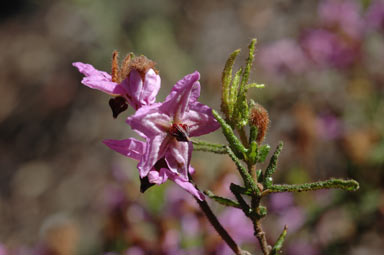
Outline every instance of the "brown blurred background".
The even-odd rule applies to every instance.
[[[188,194],[176,196],[181,191],[172,183],[153,188],[144,194],[139,194],[136,162],[111,151],[100,142],[105,138],[120,139],[135,136],[124,122],[124,117],[134,113],[131,109],[114,121],[108,105],[108,96],[81,85],[81,76],[71,64],[74,60],[89,63],[101,70],[110,71],[111,52],[116,49],[123,55],[132,52],[145,55],[156,62],[162,78],[162,88],[157,100],[163,100],[175,82],[195,70],[200,71],[202,88],[201,102],[218,109],[220,104],[220,86],[221,72],[227,57],[234,49],[243,48],[235,67],[242,65],[247,55],[247,46],[252,38],[258,38],[258,43],[251,81],[266,84],[265,88],[251,91],[249,96],[266,107],[271,117],[271,124],[266,141],[274,149],[280,139],[285,142],[276,179],[280,183],[300,183],[333,177],[354,178],[360,182],[362,188],[356,193],[327,191],[277,196],[265,201],[270,213],[264,223],[269,241],[275,241],[284,224],[290,227],[285,254],[380,254],[384,248],[384,175],[383,171],[384,153],[384,77],[382,69],[384,62],[384,17],[384,4],[380,1],[295,1],[287,0],[265,1],[243,0],[181,1],[119,0],[113,1],[91,0],[15,0],[2,3],[0,11],[0,254],[102,254],[108,252],[123,254],[227,254],[222,243],[209,228]],[[197,170],[196,182],[204,189],[212,189],[222,195],[228,195],[229,180],[237,181],[235,169],[227,157],[194,152],[192,163]],[[240,219],[228,227],[247,249],[259,255],[255,239],[245,237],[247,222],[240,228]],[[218,214],[229,222],[231,212],[212,203]],[[224,141],[219,131],[205,138],[211,141]]]

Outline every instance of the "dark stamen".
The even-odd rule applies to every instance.
[[[189,127],[185,124],[172,124],[172,125],[169,131],[170,135],[171,135],[176,138],[177,141],[182,142],[188,142],[189,140]]]
[[[113,117],[116,118],[120,113],[124,111],[128,108],[128,104],[126,102],[125,98],[120,96],[113,98],[109,100],[109,105],[112,110],[113,114]]]

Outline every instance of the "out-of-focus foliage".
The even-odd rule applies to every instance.
[[[114,121],[108,106],[108,97],[80,85],[81,77],[70,64],[75,61],[89,62],[99,69],[109,71],[112,50],[117,49],[123,55],[131,51],[145,55],[157,62],[163,85],[158,99],[162,100],[174,83],[186,74],[198,69],[202,77],[202,102],[219,110],[221,74],[227,56],[234,50],[247,44],[250,38],[258,38],[254,67],[250,81],[266,84],[265,88],[251,91],[252,99],[262,104],[269,112],[271,123],[265,142],[275,148],[281,139],[285,144],[280,159],[276,182],[299,183],[334,177],[349,177],[360,181],[360,191],[353,193],[324,191],[294,195],[284,193],[273,195],[266,205],[269,213],[263,222],[268,238],[273,239],[280,234],[285,223],[289,227],[284,250],[285,254],[381,254],[383,249],[384,205],[384,121],[384,71],[384,4],[382,0],[298,1],[289,0],[267,1],[185,1],[169,0],[161,1],[139,0],[122,1],[80,0],[55,1],[17,0],[3,3],[0,12],[0,254],[100,254],[110,252],[129,254],[230,254],[227,248],[212,230],[189,194],[173,185],[155,187],[141,195],[135,162],[109,150],[101,142],[104,138],[122,139],[133,135],[122,119],[132,112],[119,116],[120,121]],[[237,179],[234,165],[220,156],[194,152],[192,164],[196,169],[195,181],[204,189],[209,189],[220,195],[230,195],[227,186]],[[237,241],[249,251],[256,247],[250,223],[239,210],[213,206],[224,225]],[[221,139],[219,133],[208,136],[213,141]],[[245,59],[244,53],[238,57]]]

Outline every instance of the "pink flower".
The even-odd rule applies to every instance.
[[[168,179],[172,180],[181,187],[195,196],[201,200],[203,200],[204,196],[201,192],[197,190],[193,184],[174,173],[169,169],[164,159],[160,159],[150,170],[148,174],[144,176],[140,173],[141,180],[142,184],[141,191],[144,192],[150,186],[154,184],[162,184]],[[132,138],[122,140],[104,140],[104,143],[113,150],[117,151],[123,155],[139,161],[140,161],[145,151],[146,143]],[[189,167],[189,173],[192,174],[195,170],[191,167]]]
[[[160,159],[164,159],[170,171],[177,175],[182,179],[188,181],[188,171],[192,150],[192,143],[189,139],[189,137],[204,135],[218,129],[219,125],[213,116],[211,109],[207,106],[196,101],[200,94],[200,84],[198,81],[200,77],[199,72],[195,72],[186,76],[181,80],[175,84],[171,92],[166,98],[164,102],[142,107],[132,116],[127,119],[127,123],[140,135],[146,139],[147,143],[144,153],[140,160],[138,167],[141,177],[147,176],[150,171]]]
[[[122,141],[110,140],[103,141],[105,144],[114,150],[126,156],[130,157],[139,161],[138,166],[139,174],[142,181],[146,181],[150,184],[161,184],[169,178],[201,200],[204,196],[190,183],[188,175],[193,170],[190,166],[190,162],[192,150],[192,143],[188,137],[203,135],[213,131],[220,127],[213,116],[211,109],[207,106],[197,102],[200,92],[199,73],[195,72],[186,76],[181,80],[175,84],[172,90],[163,103],[157,103],[141,107],[135,114],[127,119],[127,123],[140,135],[146,139],[146,143],[131,138]]]
[[[92,65],[78,62],[72,64],[85,76],[82,81],[83,84],[91,88],[99,90],[115,97],[114,99],[111,99],[109,103],[112,109],[114,117],[116,118],[118,114],[127,109],[127,103],[132,106],[136,110],[145,105],[149,105],[154,103],[156,99],[156,96],[160,88],[161,81],[160,77],[153,68],[154,63],[142,56],[127,61],[126,71],[115,69],[116,74],[111,75],[105,72],[95,69]]]

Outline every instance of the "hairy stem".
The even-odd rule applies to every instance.
[[[265,233],[262,228],[259,220],[256,220],[254,223],[254,227],[255,235],[258,239],[261,246],[262,252],[263,250],[264,255],[269,255],[269,253],[270,249],[266,239]]]

